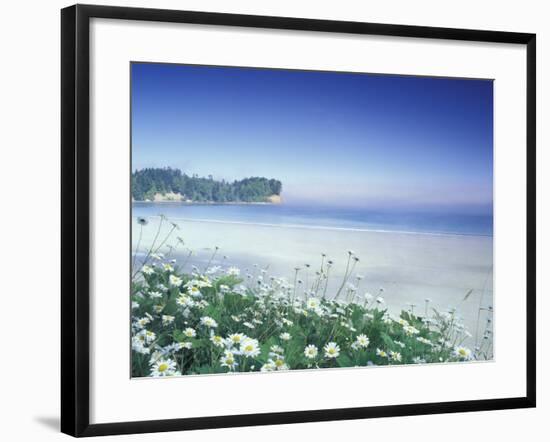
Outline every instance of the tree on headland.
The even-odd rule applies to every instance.
[[[189,176],[178,169],[170,168],[146,168],[132,172],[132,196],[135,201],[152,200],[156,194],[174,193],[182,195],[185,199],[197,202],[267,202],[271,196],[280,195],[282,188],[282,184],[279,180],[262,177],[251,177],[231,182],[215,180],[212,175],[201,177],[195,174]]]

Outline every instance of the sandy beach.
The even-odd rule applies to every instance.
[[[266,269],[268,274],[293,280],[295,267],[301,267],[300,276],[305,285],[315,277],[315,270],[319,268],[322,253],[335,262],[331,271],[329,291],[336,290],[343,278],[347,260],[347,250],[352,250],[360,259],[355,268],[354,274],[362,276],[358,292],[361,296],[366,292],[377,295],[382,287],[382,295],[390,312],[394,314],[415,304],[414,311],[424,314],[425,300],[430,299],[430,306],[444,311],[456,307],[468,330],[475,335],[479,305],[490,306],[493,298],[492,269],[493,238],[489,236],[405,233],[356,229],[257,224],[249,223],[170,219],[178,224],[179,230],[173,233],[173,240],[167,244],[175,244],[178,235],[186,244],[171,255],[181,264],[191,248],[195,253],[187,262],[187,269],[194,265],[204,268],[217,245],[219,249],[212,265],[234,265],[253,274],[261,268]],[[149,218],[149,224],[144,228],[140,247],[143,251],[151,243],[160,218]],[[138,239],[139,227],[134,219],[134,249]],[[468,290],[473,290],[467,300],[462,302]],[[165,223],[164,232],[169,231],[170,223]],[[304,264],[311,264],[307,271]]]

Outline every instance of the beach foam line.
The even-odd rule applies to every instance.
[[[186,218],[166,217],[171,220],[178,221],[204,223],[233,224],[231,225],[245,225],[265,227],[290,228],[312,230],[348,231],[353,232],[382,233],[414,235],[439,236],[450,236],[493,237],[491,235],[463,233],[445,232],[427,232],[407,231],[380,229],[350,228],[346,227],[328,226],[313,225],[291,224],[258,223],[243,221],[236,221],[209,219],[197,218]],[[146,218],[162,218],[157,215],[152,215],[150,216],[146,216]]]

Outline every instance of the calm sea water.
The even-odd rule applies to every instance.
[[[351,208],[285,205],[200,205],[177,203],[140,203],[133,203],[133,216],[155,216],[163,214],[170,218],[219,222],[260,224],[282,226],[299,226],[319,228],[355,229],[364,230],[425,233],[493,236],[493,219],[491,215],[449,214],[421,212],[413,213],[389,211],[384,212],[355,208]]]

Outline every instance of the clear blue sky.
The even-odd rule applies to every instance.
[[[360,74],[134,63],[132,67],[132,139],[133,169],[170,166],[188,173],[231,180],[252,176],[263,176],[283,181],[283,196],[288,203],[336,204],[383,208],[455,211],[473,213],[490,213],[492,209],[493,185],[493,81]]]

